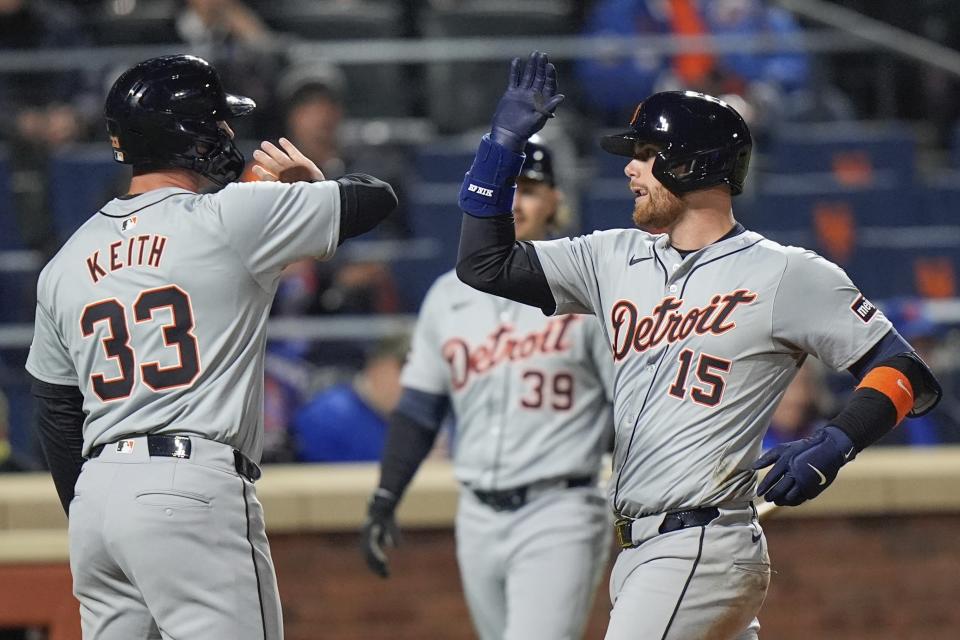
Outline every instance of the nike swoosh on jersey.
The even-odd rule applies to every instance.
[[[844,455],[844,459],[847,460],[848,460],[850,456],[853,452],[855,448],[856,447],[851,447],[851,449],[847,452]]]
[[[451,304],[451,311],[457,311],[471,304],[471,301],[463,301],[459,302]]]
[[[911,392],[906,386],[901,379],[897,378],[896,382],[899,387],[911,398],[913,398],[913,396]]]
[[[760,534],[751,534],[752,542],[755,543],[756,543],[760,540],[761,536]]]
[[[632,266],[638,263],[643,261],[652,259],[652,256],[648,257],[641,258],[637,258],[635,256],[631,257],[629,261],[629,265]]]
[[[810,468],[819,476],[820,480],[819,485],[822,486],[826,485],[827,480],[824,474],[818,469],[811,464],[807,463]]]

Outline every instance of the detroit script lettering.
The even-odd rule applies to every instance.
[[[447,340],[442,347],[442,353],[451,370],[451,381],[454,390],[460,390],[468,384],[472,376],[482,374],[505,362],[523,360],[538,354],[550,354],[563,352],[569,350],[571,345],[567,339],[570,325],[581,319],[573,315],[567,315],[549,320],[543,329],[524,335],[516,335],[513,326],[508,323],[501,324],[481,343],[472,347],[466,339],[457,337]]]
[[[613,330],[613,354],[616,361],[622,360],[631,350],[641,353],[664,342],[668,344],[684,339],[693,333],[700,335],[709,334],[720,335],[734,328],[737,324],[730,318],[738,306],[752,303],[758,295],[743,288],[730,293],[713,296],[709,304],[702,307],[694,307],[685,312],[679,312],[684,300],[669,296],[656,305],[650,315],[641,317],[635,304],[628,300],[618,300],[611,309],[611,319]]]

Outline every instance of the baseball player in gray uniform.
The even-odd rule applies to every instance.
[[[396,541],[395,508],[418,466],[430,451],[449,405],[456,420],[453,442],[455,475],[462,486],[455,526],[457,554],[466,600],[479,636],[485,640],[575,639],[580,637],[611,543],[609,511],[597,482],[601,455],[612,443],[611,386],[613,368],[606,340],[591,317],[565,314],[550,319],[529,306],[483,294],[461,283],[452,271],[441,276],[430,289],[420,311],[407,364],[402,372],[403,396],[391,419],[381,466],[381,480],[369,503],[369,517],[363,532],[363,550],[372,571],[387,577],[385,546]],[[560,204],[549,148],[531,140],[512,207],[518,237],[532,239],[544,238],[556,225]]]
[[[621,550],[609,584],[613,607],[606,637],[612,640],[757,638],[757,615],[771,577],[767,547],[751,501],[757,492],[778,505],[797,505],[818,495],[833,481],[841,467],[905,417],[929,411],[940,398],[939,386],[926,366],[880,312],[855,287],[842,270],[812,252],[778,244],[743,228],[733,217],[731,198],[743,191],[752,141],[745,121],[727,103],[696,92],[655,93],[637,107],[629,131],[602,139],[603,149],[626,157],[624,170],[634,201],[635,226],[664,230],[655,234],[636,229],[618,229],[570,239],[515,242],[508,204],[522,159],[523,140],[540,129],[564,96],[557,94],[556,72],[543,53],[534,53],[525,66],[514,60],[507,89],[463,185],[460,201],[464,214],[457,274],[472,287],[538,307],[548,314],[594,313],[610,346],[615,368],[614,393],[616,437],[610,495]],[[844,410],[811,437],[774,448],[758,460],[763,432],[784,390],[808,354],[859,381]],[[756,469],[774,465],[758,487]]]
[[[282,639],[281,608],[261,510],[254,488],[261,450],[263,365],[268,312],[284,265],[306,257],[330,258],[341,241],[369,229],[392,210],[397,201],[389,185],[360,174],[330,182],[290,144],[281,138],[281,149],[267,142],[258,153],[260,183],[233,184],[245,165],[225,121],[253,111],[253,101],[224,93],[215,70],[202,59],[183,55],[150,59],[121,74],[108,95],[105,112],[116,161],[134,165],[130,193],[104,205],[70,238],[39,276],[35,334],[26,367],[33,378],[42,443],[69,520],[70,560],[85,639]],[[215,194],[197,193],[211,183],[224,188]],[[281,184],[292,177],[310,180]]]

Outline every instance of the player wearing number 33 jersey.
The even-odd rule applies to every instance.
[[[283,150],[265,142],[259,183],[232,184],[244,166],[225,121],[253,110],[252,100],[223,93],[216,73],[203,59],[176,55],[142,62],[121,76],[108,95],[106,113],[116,160],[134,165],[129,195],[110,201],[85,222],[44,269],[39,278],[35,333],[26,367],[34,379],[42,444],[69,519],[70,560],[85,640],[129,640],[135,638],[281,639],[280,605],[262,514],[253,483],[259,476],[262,430],[263,366],[267,318],[282,268],[305,257],[331,258],[340,242],[373,226],[397,204],[389,185],[364,175],[329,181],[291,145],[282,141]],[[281,184],[290,171],[311,176],[309,181]],[[211,182],[224,187],[216,193],[197,193]]]
[[[556,102],[556,71],[543,54],[533,54],[523,74],[515,73],[465,180],[460,199],[464,214],[457,274],[478,289],[537,306],[549,314],[590,313],[599,321],[615,362],[614,394],[616,438],[610,500],[618,519],[615,529],[621,549],[610,581],[612,608],[607,640],[662,639],[680,640],[757,638],[757,616],[771,576],[766,544],[751,501],[757,492],[776,504],[795,505],[817,496],[834,480],[842,466],[907,416],[929,411],[938,401],[941,389],[924,363],[839,268],[808,250],[782,246],[742,227],[733,217],[731,198],[742,191],[751,151],[750,133],[739,113],[718,99],[689,91],[654,94],[638,106],[628,131],[602,140],[604,150],[623,156],[636,226],[664,230],[656,235],[637,229],[606,230],[582,237],[541,242],[515,242],[503,200],[522,157],[518,143],[540,128]],[[859,383],[844,409],[812,437],[780,446],[760,457],[761,438],[785,389],[809,354],[835,369],[849,371]],[[758,488],[755,470],[773,465]],[[468,188],[482,184],[491,197]]]
[[[466,598],[478,635],[484,640],[579,639],[610,547],[610,516],[597,483],[601,455],[612,441],[610,394],[613,369],[608,346],[599,326],[589,316],[565,315],[547,319],[535,308],[474,291],[450,272],[440,277],[429,291],[420,310],[410,356],[401,376],[405,392],[391,420],[382,462],[380,484],[370,502],[369,518],[364,529],[364,550],[371,570],[387,576],[384,548],[395,536],[393,512],[414,472],[431,448],[448,403],[454,416],[454,472],[462,487],[456,520],[457,557]],[[542,238],[559,225],[560,205],[548,147],[531,140],[513,204],[518,237]]]

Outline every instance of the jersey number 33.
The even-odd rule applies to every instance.
[[[90,377],[94,392],[104,402],[116,401],[130,396],[139,378],[150,390],[157,391],[192,385],[201,369],[197,340],[193,334],[194,320],[190,296],[176,285],[171,285],[142,291],[132,306],[133,321],[138,324],[154,322],[154,311],[169,308],[172,322],[160,326],[166,347],[177,349],[178,361],[177,365],[162,367],[156,360],[138,363],[134,345],[132,345],[127,310],[119,300],[111,298],[91,303],[84,308],[80,321],[83,338],[94,337],[96,324],[107,323],[107,334],[100,339],[106,358],[115,362],[120,372],[119,376],[109,378],[103,373],[92,373]]]

